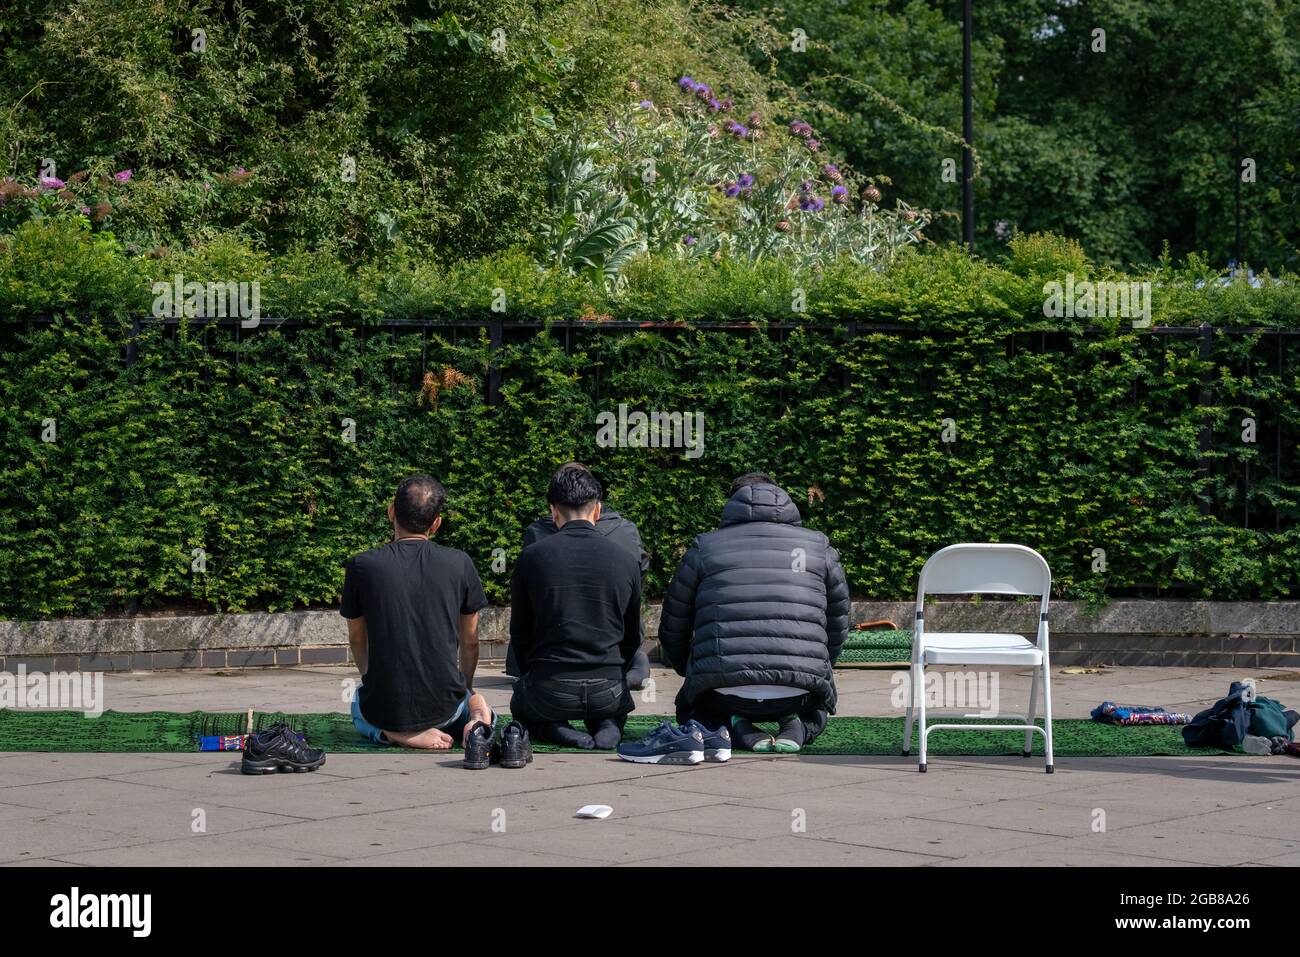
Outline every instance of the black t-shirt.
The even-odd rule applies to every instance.
[[[368,667],[358,699],[364,719],[386,731],[421,731],[450,720],[468,689],[459,665],[459,618],[481,610],[488,603],[471,559],[464,552],[421,539],[404,539],[354,556],[347,564],[340,614],[347,619],[365,616],[368,639]]]

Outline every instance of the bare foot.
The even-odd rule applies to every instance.
[[[400,732],[384,731],[385,735],[391,743],[408,748],[426,750],[449,750],[453,744],[452,737],[435,727],[417,732]]]

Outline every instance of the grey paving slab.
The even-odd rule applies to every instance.
[[[817,867],[870,867],[923,866],[932,864],[936,858],[888,849],[841,844],[809,837],[782,836],[778,838],[740,842],[708,849],[697,850],[636,862],[636,866],[673,867],[693,866],[720,867],[744,866],[750,867],[812,866]]]
[[[109,848],[119,848],[132,843],[131,839],[115,832],[66,824],[56,820],[25,819],[0,823],[0,865],[27,859],[60,858],[65,854]]]
[[[1300,796],[1289,800],[1261,803],[1248,806],[1213,811],[1184,818],[1184,822],[1208,830],[1239,834],[1296,844],[1300,844]]]
[[[490,842],[459,842],[365,857],[356,860],[331,862],[328,866],[419,867],[559,867],[592,866],[592,861],[560,854],[539,852],[513,847],[494,847]]]
[[[367,815],[359,820],[335,818],[265,827],[257,831],[256,840],[261,845],[290,852],[303,851],[328,857],[355,860],[374,855],[468,841],[480,836],[478,832],[451,826],[435,818],[421,825],[380,813]]]
[[[796,809],[802,810],[808,834],[833,837],[841,825],[861,823],[872,820],[885,820],[937,811],[960,809],[971,806],[969,799],[960,799],[953,795],[945,796],[925,795],[881,790],[873,781],[868,783],[844,784],[764,798],[731,799],[746,806],[770,808],[785,812],[787,822]]]
[[[614,864],[645,861],[674,854],[725,847],[736,839],[700,833],[686,833],[636,825],[612,819],[583,821],[579,827],[565,829],[562,842],[553,831],[511,832],[495,836],[490,840],[491,846],[506,849],[519,849],[543,853],[561,853],[566,856],[606,864]],[[488,841],[475,841],[482,845]]]
[[[254,830],[300,819],[284,815],[264,813],[219,806],[207,801],[198,801],[184,794],[172,793],[167,796],[152,798],[145,802],[127,805],[110,803],[51,814],[46,811],[32,821],[78,827],[121,835],[129,843],[172,840],[198,833],[215,834]]]
[[[883,821],[874,821],[858,824],[840,825],[835,832],[834,842],[903,851],[938,858],[958,858],[1050,842],[1052,838],[1039,834],[1000,827],[971,825],[910,817],[899,817]]]
[[[943,868],[958,867],[1119,867],[1127,868],[1208,866],[1190,864],[1184,861],[1170,860],[1101,851],[1082,846],[1071,846],[1067,849],[1059,843],[1045,843],[1036,845],[942,861],[931,866]]]
[[[1300,849],[1300,843],[1218,831],[1197,824],[1194,819],[1182,819],[1150,825],[1142,825],[1071,839],[1062,850],[1067,857],[1080,841],[1086,841],[1088,849],[1120,853],[1168,861],[1220,866],[1238,865],[1271,858]]]
[[[172,840],[133,844],[111,849],[85,849],[44,855],[68,863],[91,865],[184,867],[189,866],[300,866],[324,863],[340,859],[300,850],[289,850],[264,844],[241,834],[220,834],[216,835],[198,835]]]

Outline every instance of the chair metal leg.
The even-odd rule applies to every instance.
[[[1053,747],[1052,710],[1050,689],[1049,666],[1045,655],[1042,669],[1044,714],[1045,720],[1044,727],[1045,735],[1046,773],[1053,773]]]
[[[924,688],[924,665],[921,661],[914,670],[915,685],[913,691],[916,696],[920,722],[919,727],[919,763],[918,770],[922,773],[926,772],[927,760],[926,707]]]
[[[909,670],[908,681],[908,694],[906,711],[904,739],[901,752],[903,756],[909,756],[914,722],[915,689],[913,672]]]
[[[1042,669],[1041,666],[1033,670],[1031,678],[1031,688],[1026,724],[1031,726],[1035,723],[1039,682]],[[1033,734],[1032,730],[1026,729],[1023,756],[1030,757],[1032,753],[1032,742]]]

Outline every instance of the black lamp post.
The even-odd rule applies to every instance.
[[[963,241],[969,251],[973,252],[974,237],[973,188],[973,131],[972,0],[963,0],[963,164],[962,219]]]

